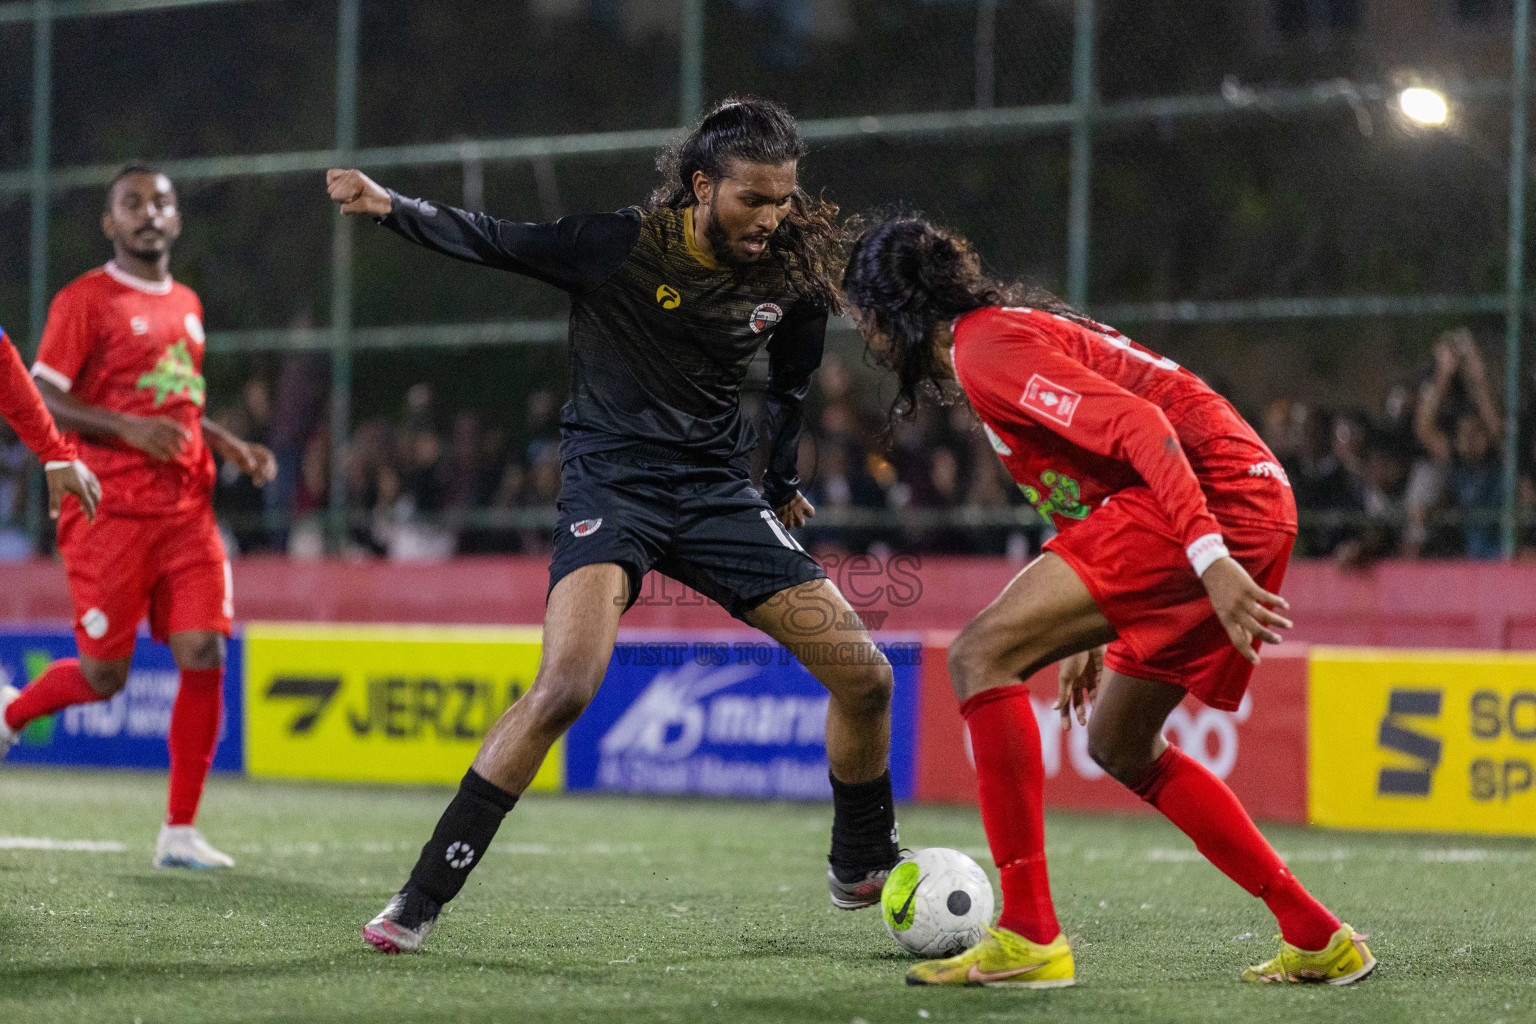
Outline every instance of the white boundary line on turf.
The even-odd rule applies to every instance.
[[[122,842],[107,840],[62,840],[45,837],[15,836],[0,836],[0,850],[30,850],[99,853],[121,853],[126,851],[126,846]]]

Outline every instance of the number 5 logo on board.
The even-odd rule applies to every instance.
[[[1377,792],[1378,796],[1430,796],[1433,774],[1441,762],[1442,742],[1438,737],[1414,731],[1408,727],[1420,724],[1406,720],[1416,718],[1440,719],[1443,691],[1395,688],[1390,691],[1387,712],[1380,723],[1378,742],[1381,749],[1405,755],[1416,762],[1412,768],[1383,767],[1378,775]]]

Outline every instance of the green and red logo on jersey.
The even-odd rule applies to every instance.
[[[204,379],[196,368],[184,337],[167,348],[152,370],[143,374],[137,381],[137,388],[154,390],[154,403],[157,408],[175,395],[184,394],[198,407],[204,406],[206,388]]]
[[[1040,474],[1041,488],[1020,484],[1020,488],[1026,499],[1035,508],[1048,524],[1055,526],[1053,516],[1060,515],[1075,521],[1085,520],[1092,510],[1080,500],[1080,486],[1076,480],[1052,470],[1047,470]]]

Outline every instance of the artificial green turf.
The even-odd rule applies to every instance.
[[[1536,846],[1526,842],[1353,834],[1270,827],[1267,832],[1314,891],[1371,939],[1382,965],[1365,983],[1347,988],[1259,988],[1236,981],[1240,966],[1272,955],[1274,924],[1262,907],[1197,857],[1190,843],[1162,820],[1054,815],[1047,823],[1059,916],[1077,951],[1078,988],[1045,992],[909,989],[900,980],[908,962],[888,940],[876,912],[845,913],[830,908],[823,879],[829,812],[825,806],[562,797],[524,799],[421,956],[384,957],[362,944],[359,929],[401,882],[448,797],[447,790],[295,785],[213,779],[200,826],[239,863],[229,872],[159,872],[148,866],[163,798],[162,776],[0,769],[0,835],[122,841],[125,853],[0,850],[0,1021],[164,1022],[171,1021],[438,1021],[641,1020],[894,1022],[981,1020],[1111,1022],[1286,1021],[1290,1020],[1536,1022],[1531,915],[1536,903]],[[977,815],[966,808],[903,807],[900,818],[906,843],[963,847],[990,868]]]

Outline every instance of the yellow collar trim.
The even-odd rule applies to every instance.
[[[686,247],[691,256],[700,264],[708,270],[720,270],[719,266],[712,254],[700,249],[696,244],[694,214],[697,206],[689,206],[684,210],[683,228]]]

